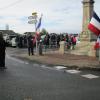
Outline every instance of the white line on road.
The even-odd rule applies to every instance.
[[[82,72],[78,70],[67,70],[65,71],[72,74],[76,74]]]
[[[42,68],[45,68],[47,66],[45,65],[41,65]]]
[[[54,67],[49,67],[45,65],[43,65],[39,66],[46,69],[55,70]]]
[[[32,65],[38,67],[40,65],[35,63]]]
[[[87,74],[85,75],[80,75],[83,77],[91,79],[95,78],[99,78],[100,77],[92,74]]]
[[[24,62],[26,64],[30,64],[28,62]]]
[[[54,68],[58,70],[61,70],[66,68],[68,67],[60,66],[55,66]]]

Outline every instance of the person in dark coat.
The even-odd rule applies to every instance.
[[[5,56],[6,44],[5,39],[4,41],[3,36],[1,32],[0,34],[0,68],[3,69],[1,68],[6,68],[5,65]]]
[[[34,51],[33,44],[33,38],[31,34],[30,34],[27,39],[28,41],[27,40],[28,46],[28,52],[29,56],[32,55],[34,55]]]

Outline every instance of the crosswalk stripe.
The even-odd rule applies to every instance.
[[[36,67],[40,65],[36,63],[34,63],[33,66],[37,66]]]
[[[99,78],[100,77],[92,74],[86,74],[84,75],[80,75],[83,77],[91,79],[95,78]]]
[[[54,68],[52,67],[48,67],[45,65],[41,65],[40,67],[47,69],[54,70]]]
[[[47,66],[45,65],[41,65],[42,68],[45,68]]]
[[[60,66],[55,66],[54,68],[58,70],[64,69],[68,67]]]
[[[64,66],[60,66],[48,67],[45,65],[41,65],[42,68],[45,68],[53,70],[59,70],[60,71],[61,69],[61,72],[64,68],[64,71],[72,74],[77,74],[81,72],[82,71],[71,69],[73,70],[66,69],[68,68]],[[99,78],[100,76],[95,75],[91,74],[83,74],[85,75],[80,75],[80,76],[85,78],[92,79]],[[6,55],[8,59],[10,59],[18,62],[24,64],[22,63],[26,64],[30,64],[28,62],[22,61],[13,57],[12,57],[8,55]],[[39,64],[35,64],[37,63],[33,64],[33,66],[39,66]],[[15,63],[15,65],[16,65],[16,64]]]
[[[24,62],[26,64],[30,64],[28,62]]]
[[[76,74],[82,72],[78,70],[67,70],[65,71],[72,74]]]

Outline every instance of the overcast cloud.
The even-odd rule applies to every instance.
[[[31,16],[33,11],[35,11],[39,14],[38,15],[39,18],[42,12],[43,15],[41,29],[44,28],[49,32],[55,32],[59,33],[61,32],[76,33],[80,33],[82,29],[82,0],[0,0],[0,30],[5,29],[6,24],[10,25],[9,26],[9,30],[15,30],[13,31],[22,33],[28,31],[30,31],[31,32],[35,30],[34,28],[34,24],[28,24],[28,17]],[[99,4],[100,6],[100,0],[95,0],[94,9],[99,16],[100,16],[100,9]]]

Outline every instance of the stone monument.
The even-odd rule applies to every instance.
[[[96,35],[95,37],[94,33],[90,32],[88,29],[88,25],[92,16],[94,8],[94,0],[84,0],[82,1],[83,7],[83,20],[82,27],[82,31],[80,35],[80,40],[83,41],[90,41],[88,42],[96,40]]]
[[[95,34],[88,30],[88,25],[91,19],[93,13],[94,7],[94,0],[84,0],[82,1],[83,7],[83,19],[82,28],[82,32],[79,34],[80,42],[81,43],[77,44],[76,49],[75,51],[72,51],[72,53],[82,55],[95,56],[95,52],[94,47],[95,41],[93,41],[97,39],[95,38],[97,38]]]

